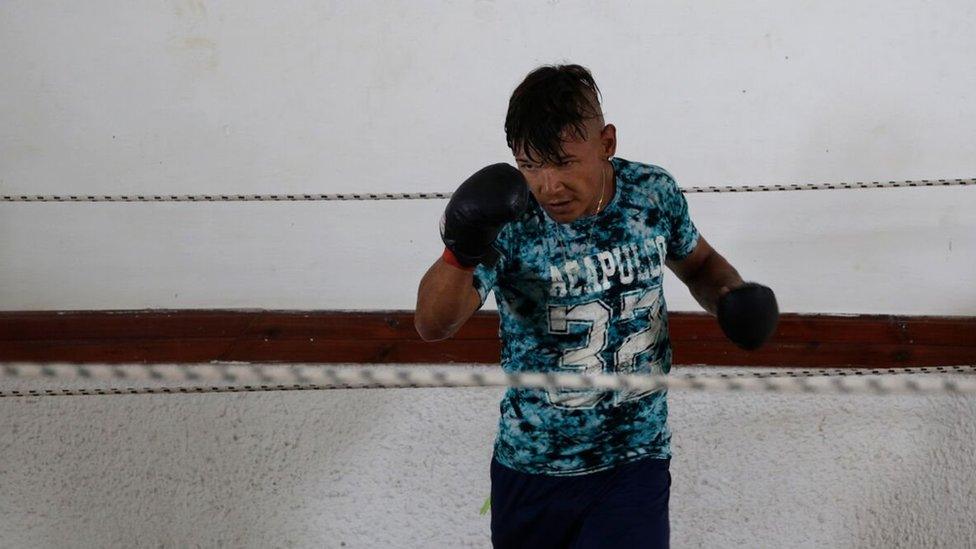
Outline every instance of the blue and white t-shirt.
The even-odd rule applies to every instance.
[[[506,371],[613,373],[668,373],[672,361],[662,283],[665,258],[682,259],[693,251],[700,235],[688,216],[687,203],[671,175],[659,167],[612,158],[616,185],[615,195],[601,213],[564,224],[552,220],[534,199],[523,217],[503,227],[495,244],[502,257],[493,267],[478,266],[473,282],[483,301],[494,290],[500,315],[501,365]],[[501,403],[501,416],[494,451],[499,464],[531,474],[572,475],[593,472],[645,457],[670,458],[666,391],[628,393],[623,391],[518,389],[508,389]]]

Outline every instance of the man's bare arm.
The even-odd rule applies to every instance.
[[[455,267],[439,258],[428,270],[420,282],[414,319],[416,331],[426,341],[435,341],[449,338],[454,335],[457,331],[481,306],[480,296],[473,286],[473,272]]]
[[[703,237],[699,237],[699,241],[694,251],[686,257],[680,260],[667,260],[666,264],[688,287],[692,295],[705,310],[713,315],[717,314],[717,310],[719,298],[731,290],[743,285],[743,281],[738,273]]]

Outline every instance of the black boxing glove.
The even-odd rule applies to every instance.
[[[718,322],[726,336],[739,347],[748,350],[754,350],[764,344],[775,331],[778,323],[779,312],[775,296],[771,289],[758,283],[749,282],[728,292],[719,299],[717,311]]]
[[[442,217],[440,230],[443,242],[463,268],[472,268],[480,263],[491,266],[497,261],[499,253],[491,246],[504,225],[515,220],[523,214],[528,206],[530,193],[524,177],[519,170],[509,164],[499,163],[483,168],[464,181],[453,194]]]

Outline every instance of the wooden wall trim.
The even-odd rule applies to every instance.
[[[0,312],[0,361],[145,363],[231,361],[262,362],[373,363],[497,363],[499,355],[498,320],[496,312],[478,312],[453,339],[432,343],[423,342],[414,330],[411,311],[357,312],[317,311],[153,310],[145,311],[78,311]],[[976,364],[976,317],[843,316],[783,314],[777,334],[767,346],[756,352],[744,352],[726,341],[713,318],[705,313],[668,313],[675,364],[817,367],[890,367]]]

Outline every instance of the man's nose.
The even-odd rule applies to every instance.
[[[543,168],[540,175],[541,181],[541,186],[543,194],[549,195],[557,193],[561,189],[561,184],[559,181],[557,172],[551,168]]]

